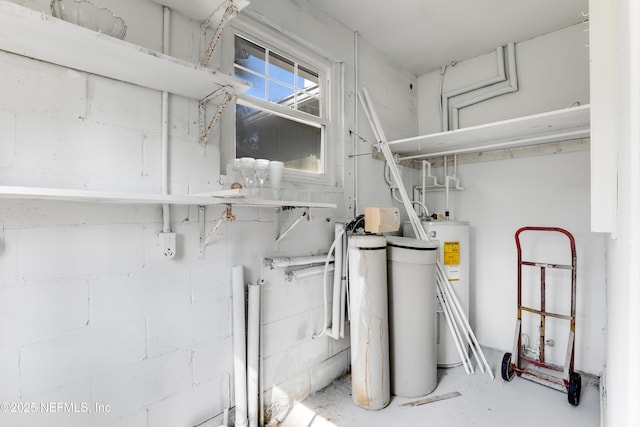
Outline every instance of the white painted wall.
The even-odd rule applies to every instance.
[[[343,219],[352,215],[355,183],[353,161],[346,160],[345,174],[335,187],[284,184],[283,198],[337,203],[338,208],[312,211],[315,221],[301,223],[279,245],[273,241],[281,228],[300,213],[287,211],[278,214],[274,209],[234,209],[236,221],[222,226],[200,258],[197,207],[172,207],[172,228],[178,235],[178,256],[170,261],[160,257],[155,236],[162,228],[161,207],[15,201],[0,201],[0,377],[0,400],[18,402],[63,402],[111,405],[109,413],[10,416],[11,426],[167,426],[218,425],[223,407],[228,404],[229,379],[232,374],[231,297],[230,272],[232,265],[244,265],[247,282],[263,278],[264,381],[268,414],[326,385],[348,369],[348,340],[311,339],[323,324],[322,282],[318,277],[287,283],[281,270],[262,271],[261,257],[317,254],[328,249],[333,228],[329,219]],[[160,193],[160,93],[12,55],[0,53],[0,142],[0,180],[3,184]],[[335,151],[344,158],[354,146],[348,129],[355,127],[354,34],[331,19],[295,1],[256,1],[250,6],[253,11],[288,35],[307,39],[309,44],[345,65],[346,104],[344,146],[339,140]],[[176,194],[219,189],[219,132],[215,131],[203,156],[198,143],[198,102],[170,95],[170,191]],[[358,58],[367,68],[360,78],[376,97],[385,97],[385,120],[391,119],[394,138],[416,132],[416,102],[407,102],[408,84],[416,80],[364,42]],[[129,26],[127,40],[160,51],[162,9],[149,2],[101,1],[123,17]],[[175,14],[172,18],[171,54],[195,61],[199,44],[198,25]],[[373,199],[380,185],[366,186],[371,168],[380,168],[379,162],[359,157],[363,199]],[[26,0],[18,2],[46,13],[48,0]],[[221,214],[222,208],[207,208],[207,227],[212,227]]]
[[[588,151],[510,159],[508,152],[498,160],[459,165],[459,174],[464,191],[451,193],[451,208],[454,219],[469,221],[472,229],[471,284],[471,320],[481,344],[507,351],[511,348],[516,316],[517,257],[513,233],[521,226],[556,226],[568,229],[576,238],[578,266],[576,369],[600,375],[605,362],[606,320],[605,276],[605,241],[603,235],[590,232],[590,175]],[[568,107],[575,102],[589,103],[588,35],[583,24],[571,27],[515,44],[520,91],[491,99],[461,110],[460,120],[463,127]],[[440,131],[437,93],[441,73],[435,72],[419,78],[419,125],[421,134]],[[451,75],[445,77],[445,91],[455,89],[446,82],[470,83],[488,70],[479,66],[487,63],[473,58],[447,70]],[[427,200],[430,208],[438,212],[444,212],[444,194],[430,193]],[[569,308],[566,297],[554,295],[560,302],[560,308]]]

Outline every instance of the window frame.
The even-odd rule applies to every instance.
[[[342,65],[330,60],[308,46],[304,46],[292,37],[273,27],[250,16],[244,12],[227,25],[222,39],[221,52],[221,70],[232,76],[234,72],[235,37],[238,35],[250,41],[287,57],[302,66],[318,71],[321,90],[320,97],[320,117],[244,94],[238,94],[238,104],[267,111],[275,115],[321,129],[321,173],[304,171],[284,168],[284,182],[335,185],[335,151],[335,146],[339,133],[336,126],[337,121],[335,102],[339,97],[336,89],[341,88]],[[220,164],[224,165],[235,156],[236,145],[235,122],[235,108],[227,108],[223,116],[221,142]]]

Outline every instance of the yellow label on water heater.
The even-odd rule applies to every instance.
[[[460,262],[460,241],[449,242],[445,241],[444,244],[443,257],[443,261],[447,278],[451,282],[461,281]]]
[[[443,262],[445,266],[456,266],[460,264],[460,241],[450,242],[445,241],[444,243]]]

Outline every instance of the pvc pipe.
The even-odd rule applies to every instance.
[[[344,333],[346,312],[348,309],[348,301],[347,296],[348,292],[347,287],[347,281],[348,249],[348,245],[349,244],[345,245],[346,241],[346,235],[342,234],[341,238],[343,246],[342,268],[340,272],[341,276],[340,285],[340,302],[339,300],[340,308],[339,331],[339,337],[344,339]],[[334,269],[334,275],[337,274]]]
[[[464,337],[467,343],[467,347],[470,347],[473,353],[481,372],[484,374],[485,370],[476,350],[471,341],[468,330],[465,326],[462,320],[464,313],[460,311],[461,307],[452,302],[450,302],[449,308],[453,316],[453,320],[455,320],[459,326],[458,330],[462,330],[463,334],[460,338],[463,345],[462,337]],[[448,301],[454,301],[450,291],[454,291],[450,287],[446,285],[450,281],[445,277],[441,277],[441,282],[444,284],[443,289],[443,295]],[[468,360],[470,363],[470,357],[468,357],[468,353],[463,349]]]
[[[341,230],[344,226],[340,224],[335,224],[334,226],[336,243],[334,253],[334,265],[333,286],[332,309],[332,317],[331,328],[326,332],[331,338],[338,339],[340,334],[340,312],[342,308],[341,303],[341,288],[343,263],[343,242]]]
[[[243,266],[232,266],[232,290],[233,334],[234,362],[235,415],[235,425],[239,427],[247,427],[247,380],[245,318],[245,292],[243,270]]]
[[[288,257],[283,257],[265,258],[265,265],[269,266],[272,269],[293,266],[313,264],[324,263],[327,257],[326,255],[319,255],[315,256],[310,256]]]
[[[430,240],[419,219],[407,194],[401,179],[396,165],[393,161],[393,157],[386,140],[380,123],[376,113],[372,105],[367,89],[363,88],[359,94],[365,113],[374,131],[380,142],[379,146],[385,158],[390,165],[390,169],[395,179],[411,224],[414,232],[417,237],[422,240]],[[460,308],[455,294],[451,292],[451,300],[454,306],[458,308],[462,314],[462,318],[471,338],[473,345],[475,345],[487,370],[492,379],[494,378],[493,372],[490,368],[464,313]],[[446,274],[442,262],[438,259],[436,265],[439,278],[437,281],[438,287],[451,286],[446,278]],[[443,297],[442,292],[439,291],[440,302],[447,318],[447,310],[450,310],[449,301]],[[447,319],[451,328],[454,326],[450,319]]]
[[[353,125],[354,130],[353,143],[354,179],[353,215],[354,219],[358,214],[358,195],[359,197],[358,172],[358,140],[357,136],[359,132],[358,123],[359,119],[358,108],[358,96],[354,97],[353,116],[354,116]],[[358,58],[359,48],[359,34],[356,30],[354,33],[354,86],[356,90],[359,86],[359,62]]]
[[[288,280],[299,279],[319,274],[322,274],[325,270],[325,266],[312,266],[314,267],[303,268],[305,269],[292,270],[287,272]],[[330,272],[334,270],[334,266],[330,264],[327,268],[327,272]]]
[[[163,90],[162,94],[161,117],[161,141],[162,181],[161,186],[163,195],[169,195],[168,184],[169,167],[168,154],[168,92]],[[169,54],[170,28],[170,9],[164,5],[163,10],[163,41],[162,50],[164,54]],[[170,226],[170,208],[169,204],[163,204],[162,208],[163,216],[163,232],[167,233],[171,231]]]
[[[324,311],[324,316],[323,329],[319,333],[315,334],[312,338],[316,339],[327,333],[328,329],[328,297],[327,295],[328,291],[327,280],[329,269],[329,258],[333,252],[337,242],[338,238],[341,238],[345,231],[346,226],[341,227],[339,236],[336,236],[328,252],[324,267],[323,278],[323,301],[325,310]]]
[[[248,409],[249,427],[258,427],[259,393],[259,357],[260,335],[260,310],[261,288],[260,284],[249,284],[248,301],[247,366],[247,379]]]
[[[488,363],[483,353],[472,329],[469,323],[467,318],[463,314],[462,320],[467,331],[469,332],[469,336],[471,339],[470,345],[475,346],[485,367],[486,367],[491,378],[493,379],[494,377],[491,367]],[[454,293],[448,280],[444,283],[448,290],[452,295],[452,301],[453,303],[461,313],[463,313],[462,308]],[[441,273],[444,274],[444,270],[442,266],[439,267],[442,269]]]
[[[447,306],[444,299],[442,292],[441,284],[440,280],[436,280],[437,288],[436,286],[438,300],[441,302],[442,309],[445,316],[446,322],[452,335],[454,343],[460,357],[466,373],[470,374],[471,370],[469,365],[467,361],[467,357],[462,349],[460,338],[456,331]]]

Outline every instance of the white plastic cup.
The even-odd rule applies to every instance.
[[[274,195],[277,199],[281,185],[284,166],[283,162],[277,161],[269,161],[269,178]]]

